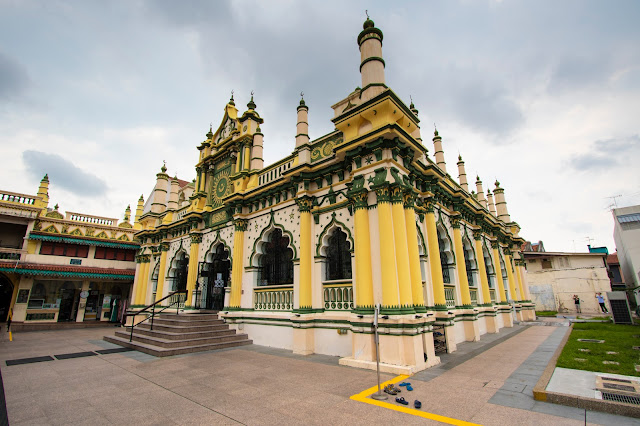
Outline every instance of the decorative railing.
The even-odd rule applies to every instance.
[[[189,206],[187,205],[179,210],[176,215],[176,221],[180,220],[187,214]]]
[[[19,249],[15,248],[4,248],[0,247],[0,260],[20,260],[23,253],[26,253],[26,250]]]
[[[478,292],[477,288],[470,288],[469,290],[470,294],[471,304],[475,306],[476,304],[477,306],[478,298]]]
[[[354,308],[353,297],[353,290],[351,282],[347,283],[326,284],[323,285],[324,303],[325,310],[350,310]]]
[[[185,306],[186,297],[184,294],[180,293],[175,293],[170,296],[168,306],[176,306],[179,308],[184,308]]]
[[[293,309],[293,285],[288,285],[286,286],[273,286],[258,288],[254,288],[254,306],[255,310],[278,311],[288,311]]]
[[[7,191],[2,191],[0,194],[0,201],[11,202],[28,205],[34,205],[37,198],[33,196],[25,194],[15,193]]]
[[[489,290],[491,302],[494,303],[496,302],[496,296],[495,289],[491,289]]]
[[[292,157],[291,159],[283,163],[277,164],[268,168],[261,172],[258,178],[258,185],[261,186],[269,183],[274,181],[278,179],[288,170],[293,166],[294,160]]]
[[[446,286],[445,284],[444,288],[446,304],[447,308],[454,308],[455,306],[455,287],[453,286]]]
[[[117,219],[89,215],[79,214],[81,213],[66,212],[66,219],[69,220],[100,225],[111,226],[115,226],[117,223]]]

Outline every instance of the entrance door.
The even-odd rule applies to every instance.
[[[79,295],[77,290],[73,289],[63,289],[62,292],[58,318],[58,322],[67,321],[75,321],[77,312],[77,300]]]
[[[11,282],[4,276],[0,274],[0,322],[5,322],[7,319],[10,307],[12,295],[13,295],[13,286]]]
[[[224,295],[225,297],[224,286],[228,283],[230,266],[230,262],[228,258],[229,253],[222,244],[217,246],[211,263],[209,263],[206,280],[206,293],[206,299],[205,308],[215,310],[222,310],[224,307]]]
[[[187,285],[188,271],[189,257],[183,257],[177,260],[176,269],[176,273],[174,283],[174,290],[177,291],[182,290],[186,290]]]

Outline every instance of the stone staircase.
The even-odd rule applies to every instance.
[[[121,346],[131,348],[152,355],[160,357],[234,347],[253,344],[246,334],[238,334],[220,319],[217,314],[160,314],[154,318],[153,331],[150,324],[144,323],[137,325],[134,329],[132,341],[130,343],[130,327],[115,332],[115,336],[104,336],[104,340]]]

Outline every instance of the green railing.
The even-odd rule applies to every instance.
[[[254,306],[255,310],[278,311],[289,311],[293,309],[293,285],[287,285],[285,286],[273,286],[257,288],[254,289]]]
[[[478,292],[477,288],[470,288],[469,290],[470,294],[471,304],[475,306],[477,305],[478,301]]]
[[[324,284],[323,288],[324,298],[324,308],[327,310],[350,310],[354,308],[353,299],[353,291],[351,282],[347,283]]]
[[[455,286],[449,286],[445,285],[444,288],[446,304],[447,308],[454,308],[455,306]]]

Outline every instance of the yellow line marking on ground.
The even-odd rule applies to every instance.
[[[351,396],[350,399],[361,402],[417,416],[457,426],[481,426],[477,424],[422,411],[420,410],[397,405],[390,403],[369,398],[369,396],[378,391],[378,386],[374,386],[357,394]],[[399,376],[384,382],[380,385],[381,389],[388,384],[394,384],[409,378],[411,376],[405,375],[399,375]]]

